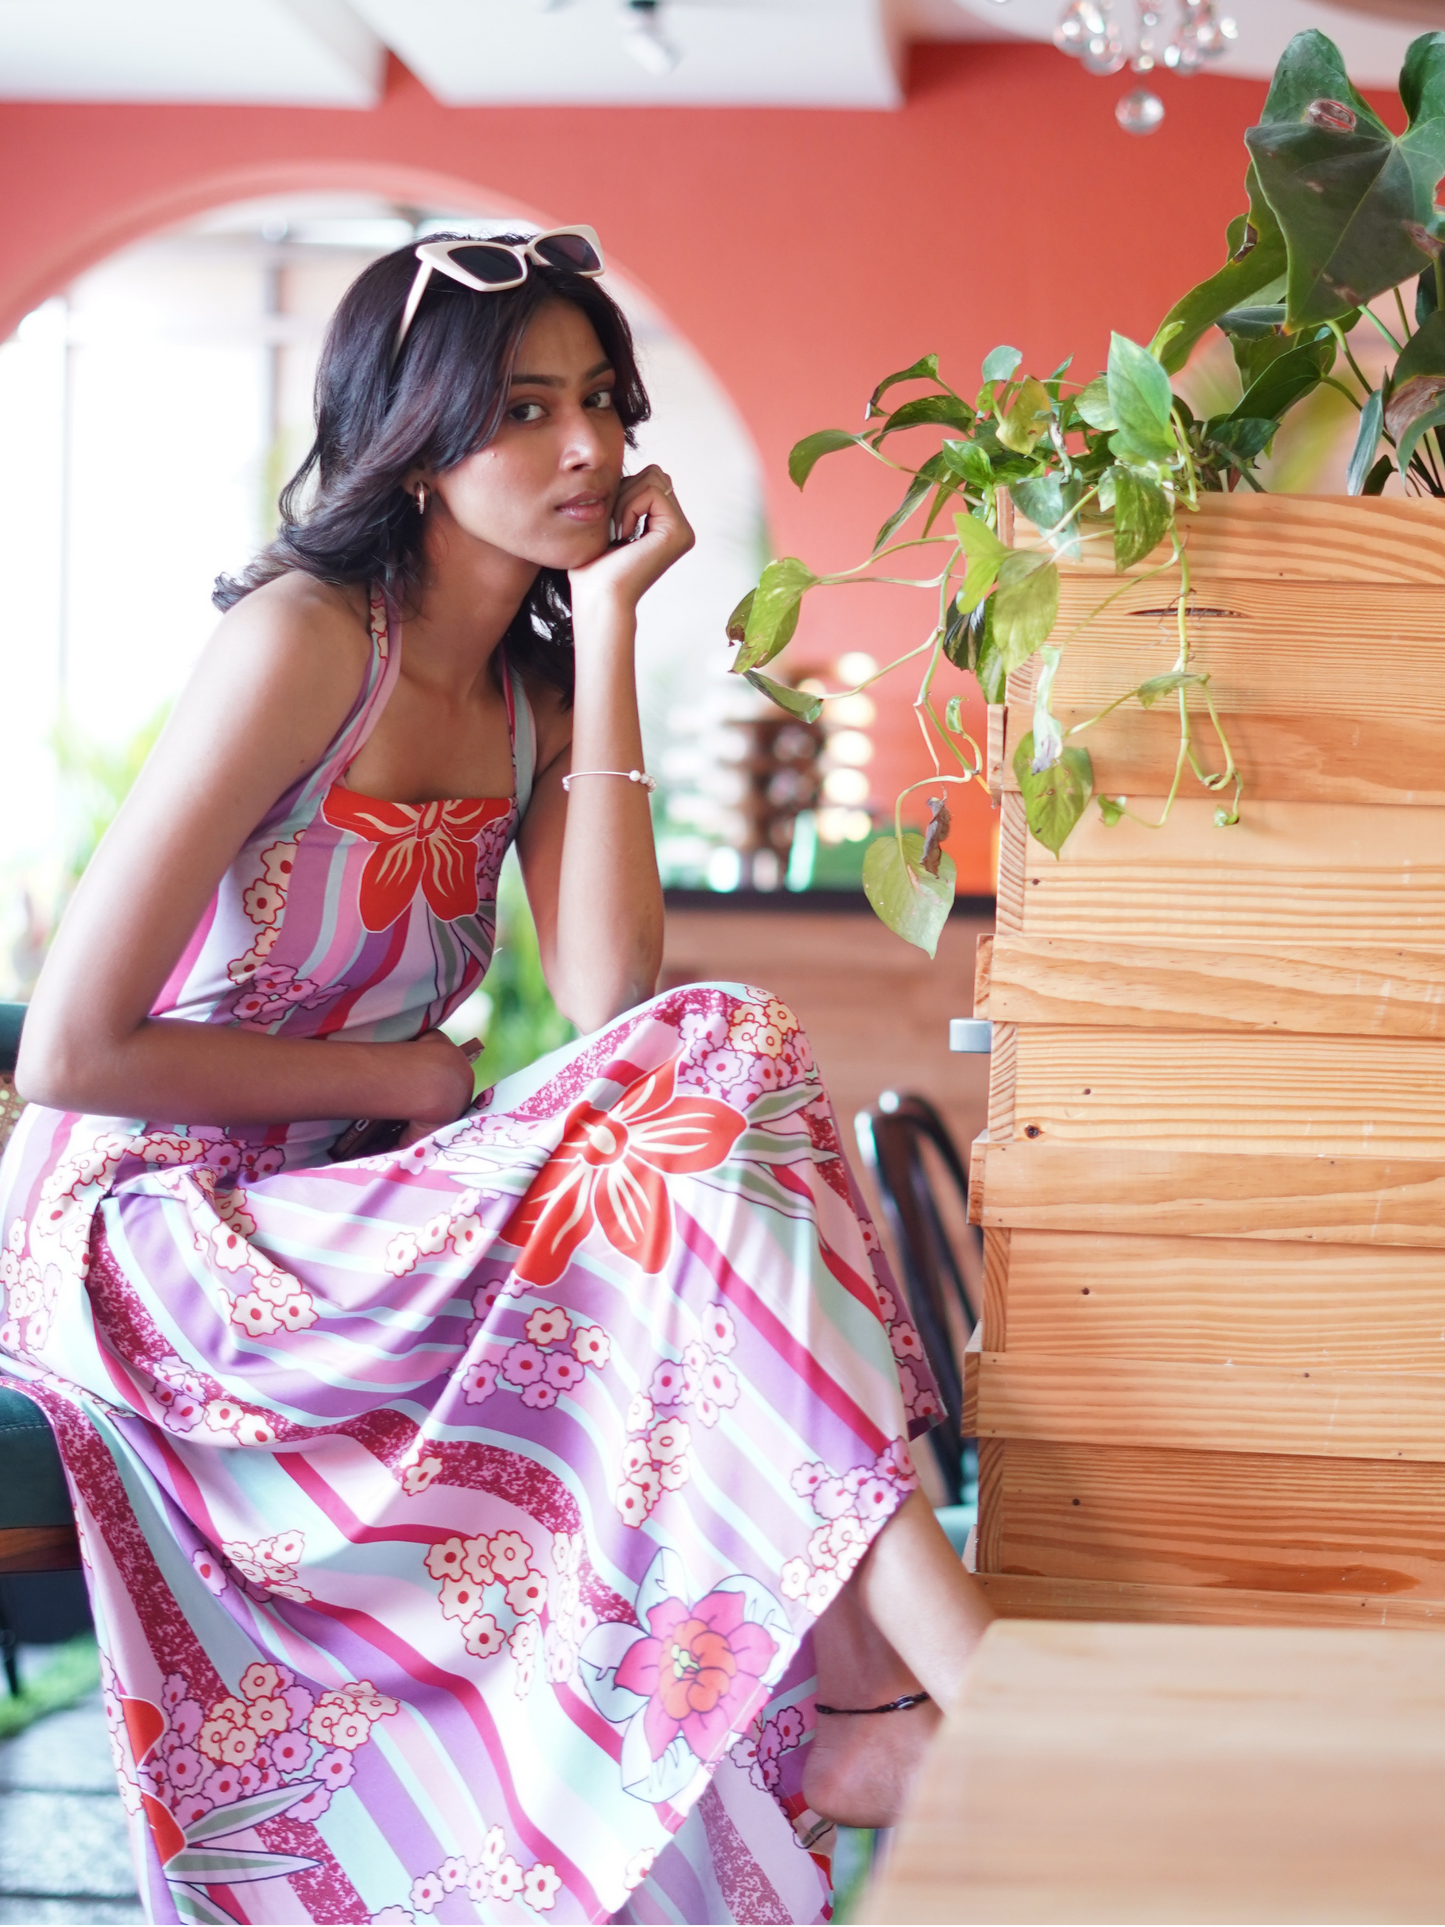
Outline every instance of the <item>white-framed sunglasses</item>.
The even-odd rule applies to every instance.
[[[594,279],[605,271],[598,235],[592,227],[580,224],[542,232],[523,244],[471,238],[419,243],[414,250],[419,266],[408,296],[392,350],[393,365],[399,355],[432,274],[439,271],[461,285],[478,292],[500,292],[519,286],[527,280],[532,262]]]

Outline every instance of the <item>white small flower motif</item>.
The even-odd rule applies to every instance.
[[[658,1424],[648,1436],[647,1445],[648,1456],[660,1464],[668,1464],[685,1456],[691,1444],[691,1431],[687,1422],[673,1417]]]
[[[780,1588],[785,1598],[792,1600],[800,1600],[805,1596],[811,1573],[807,1561],[796,1557],[785,1562],[780,1577]]]
[[[546,1346],[566,1338],[570,1329],[570,1320],[566,1311],[560,1307],[537,1308],[530,1314],[525,1327],[526,1337],[535,1345]]]
[[[466,1882],[466,1888],[469,1898],[480,1905],[490,1898],[490,1876],[481,1864],[477,1862],[469,1870]]]
[[[445,1891],[451,1892],[464,1884],[467,1878],[468,1870],[467,1862],[459,1856],[452,1856],[443,1862],[437,1871]]]
[[[632,1855],[626,1864],[623,1877],[628,1891],[632,1891],[644,1881],[649,1874],[655,1858],[655,1850],[643,1850]]]
[[[505,1834],[500,1826],[494,1825],[488,1831],[484,1839],[481,1856],[481,1865],[490,1874],[495,1873],[501,1865],[505,1850]]]
[[[842,1583],[836,1571],[825,1568],[815,1572],[810,1576],[805,1593],[806,1603],[815,1617],[820,1617],[832,1603],[841,1589]]]
[[[633,1396],[629,1403],[626,1416],[626,1425],[629,1432],[645,1431],[652,1425],[655,1415],[655,1409],[651,1400],[645,1394],[639,1393]]]
[[[442,1460],[435,1456],[429,1456],[421,1460],[403,1464],[400,1469],[402,1489],[410,1496],[416,1496],[424,1492],[439,1475],[442,1469]]]
[[[192,1564],[203,1584],[214,1594],[219,1595],[225,1592],[229,1583],[218,1557],[208,1550],[202,1549],[192,1554]]]
[[[693,1401],[693,1407],[696,1418],[705,1426],[711,1427],[716,1425],[719,1414],[717,1405],[712,1398],[700,1391]]]
[[[445,1251],[451,1235],[451,1221],[449,1213],[443,1211],[428,1219],[416,1234],[417,1252],[428,1255],[436,1255]]]
[[[391,1274],[400,1278],[415,1267],[419,1254],[418,1242],[414,1234],[400,1233],[393,1237],[387,1245],[384,1257],[385,1268]]]
[[[505,1902],[514,1899],[522,1890],[524,1883],[524,1875],[518,1862],[510,1855],[506,1855],[492,1876],[492,1894],[495,1899]]]
[[[453,1251],[460,1257],[479,1257],[487,1245],[487,1234],[482,1220],[474,1214],[459,1218],[451,1227],[451,1242]]]
[[[715,1359],[706,1367],[702,1375],[702,1397],[720,1408],[730,1408],[738,1403],[739,1391],[738,1380],[731,1367],[721,1360]]]
[[[500,1651],[506,1640],[506,1636],[492,1614],[482,1613],[463,1623],[463,1640],[469,1652],[480,1658],[490,1658]]]
[[[370,1927],[405,1927],[405,1924],[415,1924],[416,1916],[409,1911],[396,1905],[391,1905],[369,1917]]]
[[[440,1878],[436,1873],[428,1873],[413,1880],[409,1897],[414,1908],[420,1913],[431,1914],[443,1898],[446,1891]]]
[[[252,1262],[249,1247],[244,1236],[223,1219],[212,1227],[209,1236],[210,1251],[215,1263],[223,1270],[236,1272],[249,1268]]]
[[[627,1480],[618,1486],[615,1502],[624,1525],[639,1527],[646,1521],[651,1509],[645,1490],[633,1480]]]
[[[680,1364],[662,1362],[654,1371],[649,1389],[652,1402],[656,1405],[665,1406],[682,1402],[686,1397],[684,1367]]]
[[[663,1490],[677,1490],[687,1483],[690,1477],[690,1466],[687,1458],[681,1458],[655,1468]]]
[[[572,1340],[573,1352],[578,1361],[599,1371],[605,1368],[610,1358],[610,1340],[606,1332],[599,1326],[578,1327],[573,1333]]]
[[[623,1451],[621,1465],[624,1476],[629,1478],[652,1463],[652,1455],[648,1441],[641,1439],[633,1439],[628,1442]]]
[[[912,1325],[900,1321],[895,1323],[890,1330],[890,1341],[895,1357],[916,1361],[923,1359],[923,1349],[918,1333]]]
[[[702,1323],[704,1341],[715,1355],[725,1355],[732,1352],[736,1343],[735,1327],[731,1314],[726,1307],[720,1304],[709,1306],[703,1318]]]
[[[244,1415],[235,1428],[237,1438],[241,1445],[260,1447],[274,1442],[276,1437],[274,1425],[263,1414],[252,1412]]]
[[[818,1483],[811,1495],[814,1510],[824,1519],[831,1520],[854,1509],[853,1495],[848,1489],[844,1479],[837,1477],[826,1477]]]
[[[527,1872],[523,1881],[523,1897],[527,1905],[538,1911],[549,1911],[553,1908],[557,1894],[561,1886],[561,1880],[552,1866],[539,1863]]]

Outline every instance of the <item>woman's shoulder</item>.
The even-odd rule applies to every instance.
[[[339,667],[364,666],[370,652],[368,591],[361,585],[334,585],[295,569],[281,574],[248,593],[224,615],[216,633],[218,642],[243,643],[277,658],[304,652],[310,664],[318,657]]]

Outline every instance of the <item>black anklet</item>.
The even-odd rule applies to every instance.
[[[856,1716],[889,1713],[907,1709],[929,1700],[930,1696],[925,1690],[903,1696],[883,1705],[864,1709],[841,1709],[817,1703],[814,1710],[820,1715],[833,1716],[845,1715]]]

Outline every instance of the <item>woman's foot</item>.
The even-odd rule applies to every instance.
[[[804,1766],[803,1795],[818,1814],[845,1826],[875,1828],[896,1825],[924,1752],[942,1718],[935,1703],[929,1700],[905,1709],[878,1714],[850,1713],[819,1714]]]

